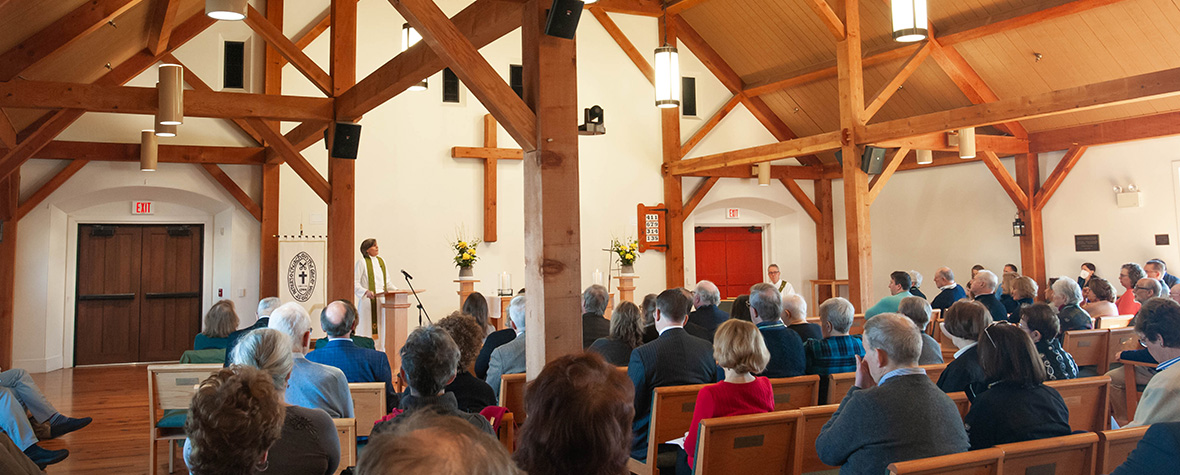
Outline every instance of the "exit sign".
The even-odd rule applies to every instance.
[[[154,214],[153,202],[147,201],[132,201],[132,215],[149,215]]]
[[[728,208],[726,211],[726,218],[729,219],[739,219],[739,209],[737,208]]]

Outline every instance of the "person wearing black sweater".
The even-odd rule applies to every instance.
[[[956,283],[954,279],[954,275],[951,269],[947,267],[941,267],[935,274],[934,280],[940,291],[930,302],[933,309],[944,311],[959,300],[966,298],[966,293],[962,286]]]
[[[946,368],[940,376],[937,384],[940,389],[947,393],[964,391],[973,383],[980,383],[986,380],[977,354],[977,338],[990,321],[986,308],[977,302],[964,300],[955,303],[944,313],[943,330],[944,334],[950,337],[959,351],[955,354],[955,358]]]
[[[1008,312],[995,293],[998,286],[998,279],[996,275],[990,271],[986,270],[981,270],[976,275],[971,282],[970,286],[972,295],[974,295],[975,301],[985,306],[990,314],[993,321],[1006,321],[1008,317]]]

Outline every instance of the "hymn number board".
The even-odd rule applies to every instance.
[[[639,232],[638,241],[639,253],[651,249],[666,251],[667,247],[665,234],[666,226],[666,209],[662,203],[649,207],[639,203],[637,207],[638,228]]]

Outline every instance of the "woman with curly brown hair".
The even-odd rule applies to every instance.
[[[1115,302],[1116,299],[1115,290],[1108,280],[1093,275],[1087,282],[1087,286],[1083,287],[1083,296],[1087,303],[1081,307],[1093,318],[1112,316],[1118,316],[1119,312]]]
[[[456,375],[453,381],[445,387],[445,391],[454,394],[458,402],[459,409],[466,412],[478,413],[486,407],[496,405],[497,401],[493,390],[486,382],[475,377],[471,371],[483,343],[483,333],[477,320],[471,316],[457,311],[435,324],[447,332],[459,348],[460,356]]]
[[[587,353],[564,356],[550,362],[529,386],[525,396],[528,417],[519,435],[514,459],[519,467],[530,475],[622,475],[628,473],[627,462],[630,452],[634,389],[626,375],[607,363],[596,353]]]
[[[188,438],[184,453],[186,464],[192,474],[243,475],[254,474],[268,467],[268,450],[280,436],[286,414],[280,391],[276,389],[269,374],[249,366],[232,366],[218,371],[201,383],[191,403],[184,429]]]

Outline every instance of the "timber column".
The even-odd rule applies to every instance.
[[[864,98],[861,42],[858,0],[845,0],[845,38],[837,43],[838,79],[843,164],[842,169],[845,203],[848,272],[850,299],[859,314],[871,305],[872,273],[871,238],[868,192],[868,175],[860,169],[861,147],[858,143],[858,136],[864,128]]]
[[[817,278],[834,280],[836,276],[835,255],[833,198],[831,178],[814,179],[814,201],[821,214],[821,219],[816,223],[817,263]],[[821,303],[829,298],[834,297],[829,287],[821,287],[817,295],[817,304]],[[818,315],[818,306],[810,310],[812,314]]]
[[[262,167],[262,197],[261,202],[262,216],[260,224],[260,266],[259,299],[279,295],[279,262],[278,238],[280,167],[279,163],[264,163]],[[265,48],[264,93],[270,95],[281,95],[283,57],[278,50],[268,43]],[[282,31],[284,11],[284,0],[267,0],[266,5],[266,20]],[[267,121],[265,125],[276,131],[280,131],[278,122]]]
[[[329,157],[328,178],[332,195],[328,203],[328,224],[327,255],[328,275],[327,300],[353,299],[353,262],[357,254],[355,238],[355,160]],[[357,2],[352,0],[331,0],[331,52],[330,71],[335,97],[339,95],[356,83],[356,48]],[[330,138],[335,126],[329,124]],[[336,120],[349,120],[353,118],[338,118]]]
[[[1015,155],[1016,180],[1018,185],[1025,193],[1028,198],[1028,209],[1018,209],[1019,215],[1025,224],[1025,233],[1020,239],[1021,263],[1022,273],[1032,278],[1038,285],[1038,297],[1043,297],[1046,286],[1046,273],[1041,209],[1044,204],[1036,203],[1038,193],[1040,189],[1039,166],[1039,156],[1035,153]]]
[[[16,242],[17,234],[17,211],[19,196],[20,170],[18,168],[4,178],[0,178],[0,223],[3,227],[0,236],[0,368],[12,368],[14,329],[15,273]]]
[[[667,166],[681,159],[680,116],[680,107],[660,108],[662,137],[664,201],[666,212],[666,241],[667,246],[665,256],[666,278],[666,289],[685,286],[684,253],[684,226],[682,184],[682,177],[668,173]],[[665,40],[668,45],[677,46],[676,31],[664,16],[659,19],[659,36]]]
[[[551,2],[547,0],[528,0],[523,6],[522,43],[524,101],[536,114],[536,149],[524,154],[524,215],[527,350],[527,379],[534,379],[546,363],[561,356],[582,351],[582,331],[580,315],[569,310],[580,308],[580,217],[578,155],[577,63],[575,41],[544,35],[544,27]]]

